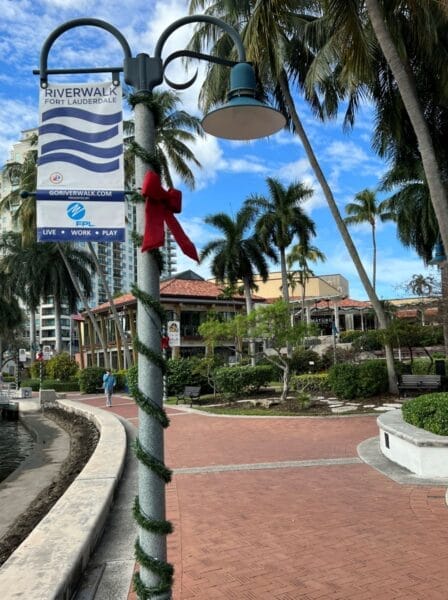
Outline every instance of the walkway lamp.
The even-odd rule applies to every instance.
[[[165,80],[172,88],[183,89],[193,84],[196,77],[181,85],[173,84],[164,75],[167,65],[174,59],[186,56],[231,67],[231,88],[226,105],[206,115],[203,121],[203,129],[214,136],[237,140],[255,139],[270,135],[280,130],[285,124],[284,115],[255,99],[255,77],[253,68],[247,61],[242,41],[237,31],[218,18],[205,15],[195,15],[176,20],[161,35],[156,45],[153,58],[144,53],[133,57],[127,41],[119,31],[107,22],[91,18],[76,19],[65,23],[53,31],[44,43],[41,51],[39,75],[41,87],[48,86],[48,75],[91,73],[111,73],[113,82],[119,86],[119,74],[123,72],[125,82],[134,88],[135,116],[135,143],[148,155],[155,149],[155,125],[150,103],[152,91]],[[140,598],[156,597],[160,600],[171,598],[172,568],[166,561],[166,534],[171,529],[165,518],[165,485],[171,474],[164,464],[163,429],[168,423],[163,407],[163,362],[161,358],[160,274],[158,264],[150,252],[139,253],[137,264],[137,323],[138,341],[133,341],[138,350],[138,390],[134,396],[139,406],[139,433],[135,451],[139,459],[138,498],[135,508],[136,519],[139,525],[139,537],[136,543],[136,556],[141,570],[134,581]],[[79,26],[91,26],[101,28],[112,34],[120,42],[124,56],[123,66],[102,68],[48,69],[47,64],[49,53],[54,42],[65,32]],[[184,25],[201,22],[209,23],[220,28],[230,36],[238,52],[238,61],[234,62],[210,55],[183,50],[174,53],[163,60],[162,53],[165,42],[172,33]],[[142,158],[136,155],[135,164],[136,189],[141,189],[144,176],[151,166]],[[141,228],[144,221],[144,207],[140,203],[137,208],[137,221]]]

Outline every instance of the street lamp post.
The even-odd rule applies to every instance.
[[[42,46],[39,75],[42,87],[46,87],[48,74],[112,73],[113,82],[119,85],[119,73],[124,72],[125,82],[134,87],[135,121],[135,143],[148,155],[155,149],[155,123],[150,104],[153,89],[163,82],[165,68],[174,59],[186,56],[217,63],[231,67],[229,96],[227,104],[205,116],[202,124],[205,131],[218,137],[243,140],[259,138],[275,133],[285,125],[285,119],[282,114],[255,99],[255,77],[253,68],[246,60],[244,47],[237,31],[221,20],[207,15],[187,16],[174,22],[161,34],[155,48],[154,57],[144,54],[132,57],[128,43],[119,31],[106,22],[88,18],[69,21],[53,31]],[[163,429],[168,423],[163,407],[163,387],[162,362],[156,358],[161,355],[161,319],[159,310],[160,290],[160,276],[158,264],[150,252],[140,253],[137,263],[137,324],[138,340],[133,341],[138,348],[138,390],[135,395],[139,408],[139,429],[136,453],[139,459],[138,498],[135,509],[136,519],[139,525],[139,538],[136,544],[136,555],[140,565],[140,572],[136,577],[135,583],[138,595],[142,598],[156,597],[160,600],[171,598],[172,571],[166,560],[166,534],[171,529],[165,519],[165,485],[171,474],[164,464],[164,450]],[[124,66],[86,69],[47,69],[48,54],[54,42],[62,33],[79,26],[93,26],[101,28],[115,36],[122,46],[124,57]],[[234,62],[186,50],[175,52],[162,61],[162,52],[165,42],[173,32],[185,25],[200,22],[210,23],[225,31],[231,38],[238,52],[238,61]],[[143,158],[135,156],[135,177],[137,189],[141,188],[145,174],[151,167]],[[139,203],[137,220],[141,228],[144,221],[144,207]],[[185,84],[177,85],[166,80],[171,87],[181,89],[193,84],[196,76]]]

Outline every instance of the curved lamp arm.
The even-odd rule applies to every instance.
[[[219,18],[209,15],[192,15],[177,20],[170,25],[161,35],[155,47],[154,56],[157,58],[161,58],[162,49],[167,39],[174,31],[187,24],[203,22],[210,23],[217,26],[226,32],[232,38],[238,53],[238,62],[246,62],[246,53],[239,33],[231,26]],[[209,59],[203,55],[201,56],[207,60]]]
[[[45,41],[42,47],[40,58],[40,70],[33,73],[40,74],[40,79],[41,87],[45,88],[48,84],[47,79],[49,74],[108,72],[117,73],[123,71],[123,67],[109,67],[94,69],[48,69],[48,55],[53,44],[60,35],[73,28],[81,26],[92,26],[104,29],[113,35],[118,40],[122,47],[125,58],[128,58],[132,56],[130,47],[127,41],[120,31],[108,23],[99,19],[89,18],[80,18],[66,22],[52,32]],[[118,77],[114,80],[114,84],[119,85]]]

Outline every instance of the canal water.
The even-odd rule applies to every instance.
[[[25,458],[31,454],[34,446],[34,440],[30,434],[19,421],[11,421],[5,420],[0,417],[0,482],[4,480],[7,476],[17,468]]]

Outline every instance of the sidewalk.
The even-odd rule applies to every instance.
[[[167,409],[172,423],[166,434],[166,464],[174,470],[173,482],[167,487],[167,513],[176,530],[168,539],[168,555],[175,568],[174,600],[379,600],[446,600],[448,584],[448,510],[443,486],[400,485],[361,461],[357,454],[357,444],[378,434],[375,417],[323,418],[231,418],[208,416],[176,407]],[[137,410],[131,398],[115,396],[112,410],[137,427]],[[76,400],[97,406],[103,406],[103,397],[81,397]],[[131,591],[127,599],[133,600],[137,597]]]

